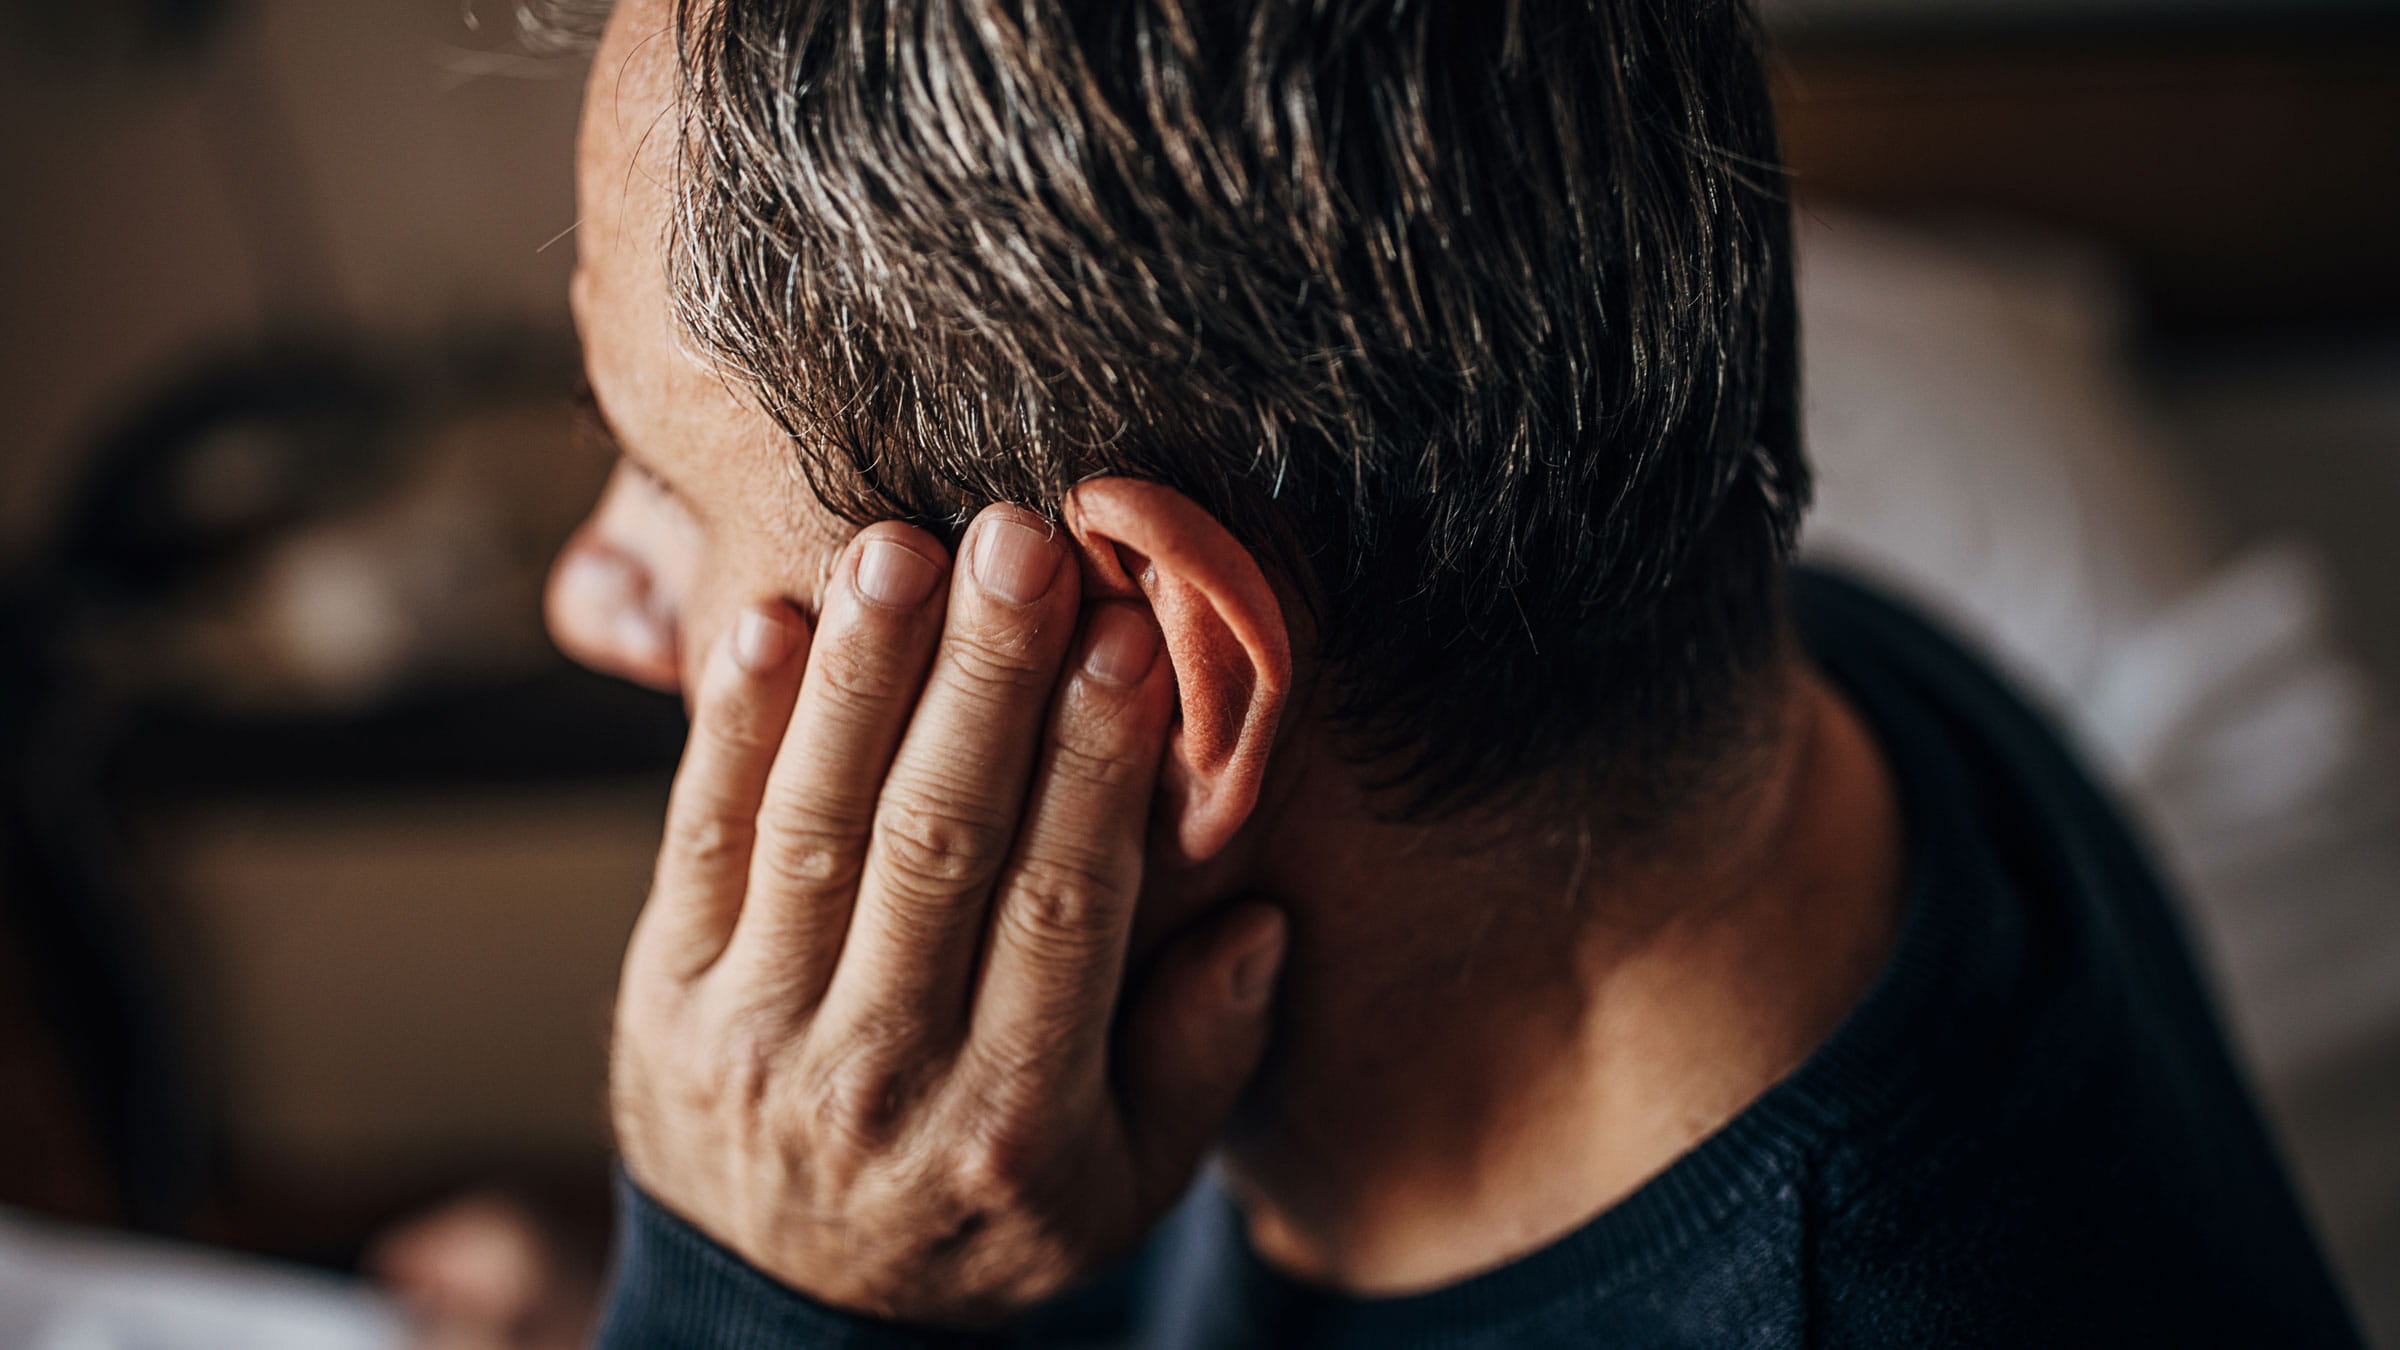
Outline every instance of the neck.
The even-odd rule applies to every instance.
[[[1542,1246],[1625,1197],[1798,1065],[1856,1003],[1880,969],[1898,922],[1902,849],[1895,807],[1878,753],[1853,713],[1812,671],[1795,670],[1753,773],[1632,861],[1594,853],[1592,820],[1496,845],[1376,820],[1330,757],[1298,776],[1279,814],[1294,837],[1266,845],[1267,891],[1288,901],[1293,939],[1281,993],[1284,1023],[1270,1063],[1227,1145],[1228,1173],[1262,1255],[1297,1278],[1362,1294],[1436,1287]]]

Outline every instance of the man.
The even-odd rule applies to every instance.
[[[611,1098],[626,1174],[624,1246],[602,1340],[612,1345],[1067,1343],[1461,1345],[2354,1344],[2139,851],[2047,732],[1956,648],[1880,600],[1785,568],[1807,482],[1796,441],[1787,218],[1747,12],[1740,4],[1516,3],[627,0],[608,25],[586,104],[576,300],[596,402],[626,458],[554,581],[553,629],[582,660],[687,696],[694,725],[620,995]]]

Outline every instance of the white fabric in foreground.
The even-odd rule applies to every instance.
[[[353,1283],[196,1247],[60,1226],[0,1210],[0,1345],[13,1350],[378,1350],[396,1350],[406,1342],[406,1327],[396,1308]]]

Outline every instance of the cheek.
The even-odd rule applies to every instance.
[[[794,502],[788,478],[762,476],[740,499],[747,514],[728,509],[711,516],[722,527],[704,531],[678,498],[660,491],[635,472],[619,469],[590,517],[562,551],[552,571],[545,609],[554,642],[569,656],[595,670],[669,693],[691,688],[712,643],[747,605],[782,599],[813,623],[823,584],[855,529],[808,501]]]
[[[688,591],[679,613],[681,658],[686,689],[695,687],[709,655],[748,606],[781,604],[795,611],[803,623],[813,629],[822,605],[827,578],[842,553],[845,536],[811,531],[804,536],[780,528],[737,533],[712,549],[707,570]]]

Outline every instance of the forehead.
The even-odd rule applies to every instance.
[[[579,257],[584,266],[612,261],[610,255],[632,244],[659,244],[668,215],[674,170],[676,63],[672,0],[622,0],[614,9],[588,75],[578,145]]]
[[[724,415],[725,384],[693,359],[678,336],[667,284],[665,248],[676,167],[672,14],[665,0],[633,0],[616,8],[588,78],[577,156],[578,199],[577,260],[571,298],[591,383],[610,414],[648,460],[677,445],[710,443],[708,419]]]
[[[623,431],[636,433],[647,458],[664,458],[678,446],[705,447],[723,441],[744,410],[728,379],[696,357],[681,338],[668,288],[667,243],[677,165],[676,78],[672,0],[627,0],[613,12],[588,79],[578,149],[577,265],[571,297],[592,384]]]
[[[788,439],[733,375],[698,355],[684,337],[668,290],[667,245],[677,167],[676,72],[673,0],[621,0],[610,19],[588,78],[578,150],[578,259],[572,297],[590,382],[630,453],[667,478],[710,527],[789,565],[828,554],[851,529],[825,512],[807,491]]]

